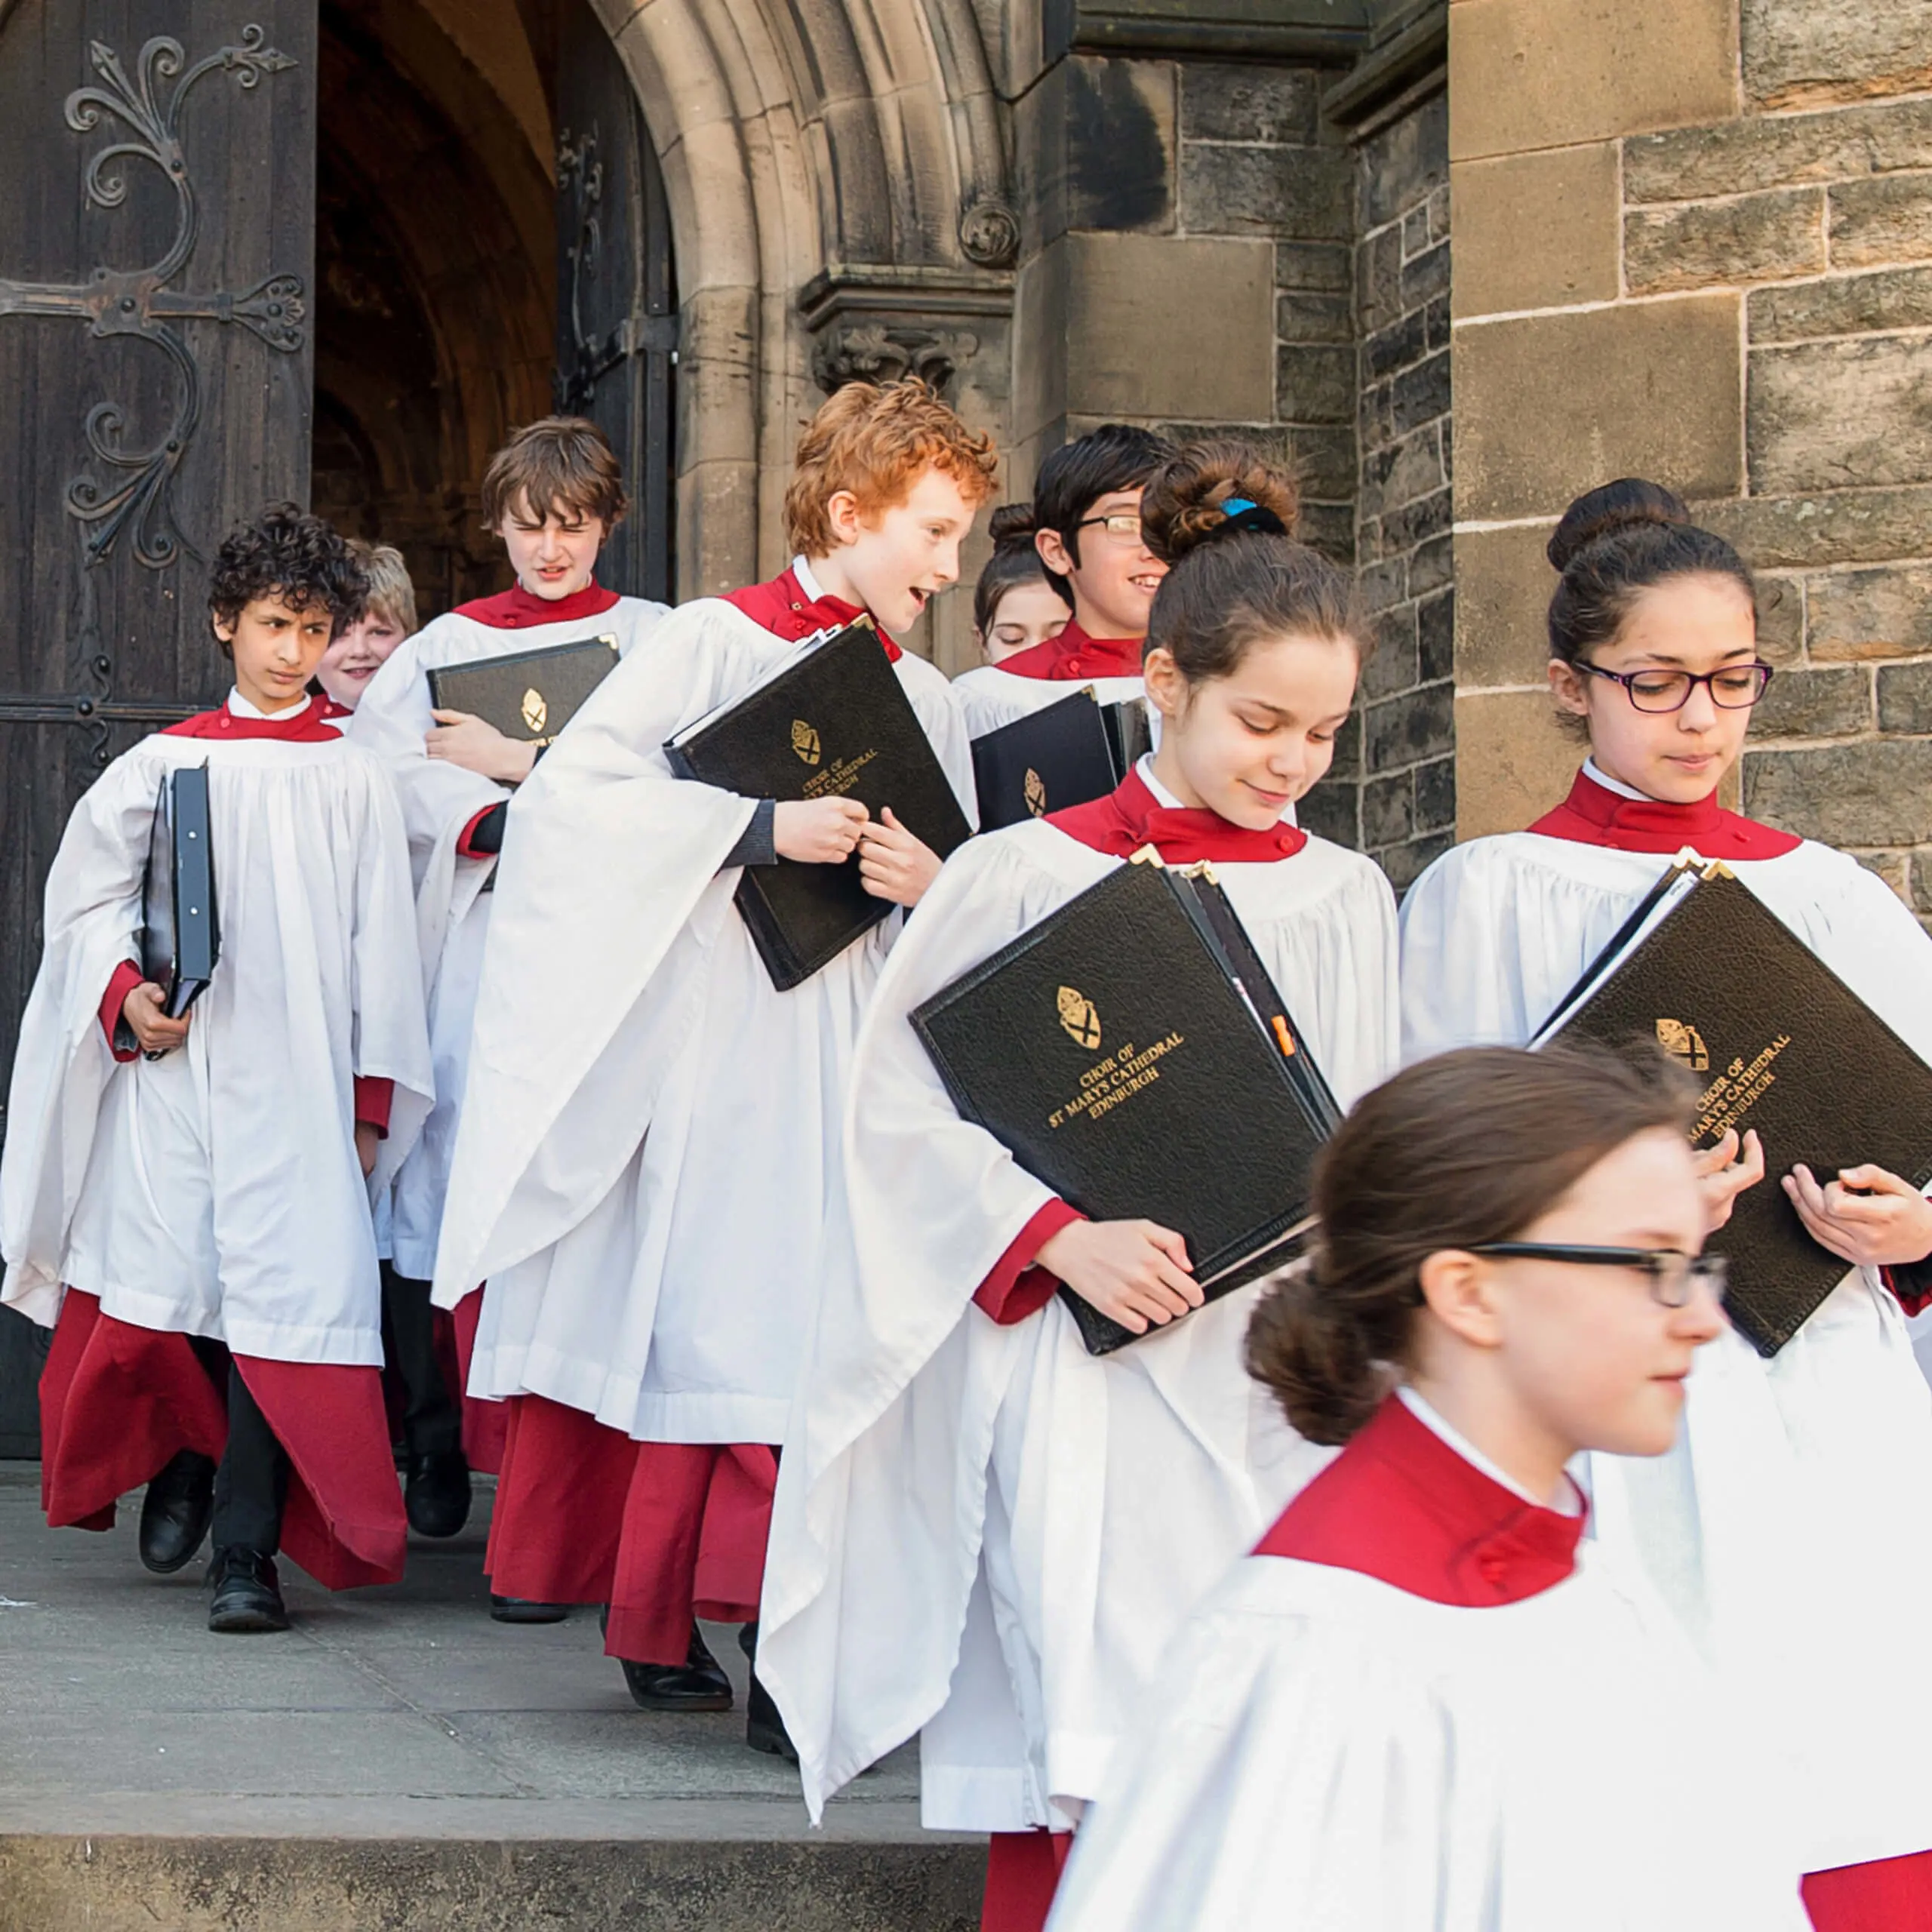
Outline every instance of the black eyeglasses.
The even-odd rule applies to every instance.
[[[1574,668],[1623,686],[1632,706],[1641,712],[1668,714],[1684,708],[1697,685],[1707,687],[1714,705],[1726,709],[1751,709],[1762,698],[1775,668],[1763,661],[1724,667],[1706,675],[1654,669],[1620,674],[1579,660]]]
[[[1666,1308],[1679,1309],[1688,1305],[1697,1287],[1703,1287],[1721,1303],[1724,1293],[1727,1265],[1726,1257],[1718,1255],[1690,1255],[1676,1250],[1510,1241],[1476,1245],[1465,1251],[1499,1258],[1535,1259],[1583,1265],[1630,1267],[1648,1275],[1652,1297]]]

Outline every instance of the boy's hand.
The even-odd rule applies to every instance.
[[[152,1055],[162,1054],[183,1044],[187,1035],[192,1014],[174,1020],[166,1017],[164,1009],[165,996],[162,988],[153,982],[143,982],[129,992],[123,1002],[122,1014],[143,1053]]]
[[[432,712],[438,727],[425,734],[426,749],[429,757],[445,760],[502,784],[518,785],[528,777],[536,761],[537,747],[532,743],[509,739],[479,717],[457,711],[437,709]]]
[[[851,855],[868,820],[867,808],[860,801],[838,797],[814,800],[778,801],[774,808],[773,826],[774,848],[780,857],[803,863],[841,863]]]
[[[358,1122],[354,1129],[355,1145],[361,1172],[365,1180],[372,1174],[376,1162],[380,1138],[377,1128],[371,1124]]]
[[[1739,1195],[1764,1179],[1765,1165],[1763,1149],[1755,1129],[1749,1131],[1740,1143],[1737,1131],[1732,1128],[1715,1146],[1696,1154],[1697,1171],[1708,1215],[1709,1232],[1715,1232],[1727,1223]]]
[[[1823,1246],[1851,1265],[1881,1267],[1914,1263],[1932,1254],[1932,1205],[1903,1178],[1869,1164],[1841,1171],[1835,1178],[1823,1186],[1801,1163],[1782,1183],[1808,1232]]]
[[[1055,1234],[1038,1250],[1036,1261],[1099,1311],[1138,1334],[1203,1305],[1203,1291],[1192,1278],[1184,1240],[1177,1233],[1145,1220],[1094,1223],[1073,1221]]]
[[[889,807],[884,811],[882,822],[867,824],[860,844],[860,872],[866,891],[875,896],[909,909],[916,905],[937,876],[943,863],[937,854],[901,824]]]

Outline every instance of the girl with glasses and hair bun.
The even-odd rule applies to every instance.
[[[1051,1932],[1179,1932],[1223,1927],[1435,1928],[1436,1932],[1795,1932],[1804,1925],[1796,1869],[1703,1667],[1640,1573],[1588,1538],[1586,1500],[1566,1467],[1583,1451],[1655,1458],[1673,1441],[1693,1360],[1724,1326],[1711,1278],[1698,1265],[1708,1216],[1686,1137],[1696,1088],[1666,1063],[1630,1066],[1598,1054],[1489,1048],[1457,1052],[1407,1071],[1360,1100],[1323,1153],[1314,1198],[1321,1230],[1310,1268],[1284,1276],[1258,1303],[1247,1333],[1247,1367],[1302,1438],[1342,1447],[1189,1620],[1076,1839]]]
[[[1784,1349],[1769,1358],[1727,1332],[1700,1363],[1677,1447],[1654,1463],[1598,1454],[1590,1459],[1598,1534],[1635,1554],[1737,1697],[1740,1718],[1789,1761],[1814,1919],[1823,1932],[1882,1932],[1932,1924],[1932,1800],[1916,1763],[1932,1724],[1932,1685],[1868,1634],[1908,1626],[1932,1597],[1932,1518],[1921,1487],[1932,1459],[1932,1394],[1917,1367],[1906,1320],[1932,1300],[1932,1208],[1905,1179],[1869,1164],[1819,1175],[1734,1131],[1697,1158],[1714,1226],[1749,1186],[1781,1186],[1814,1238],[1847,1265],[1844,1280]],[[1411,1060],[1466,1044],[1525,1043],[1682,848],[1724,863],[1919,1054],[1932,1059],[1932,942],[1884,881],[1848,855],[1724,809],[1717,802],[1770,674],[1758,655],[1753,577],[1727,541],[1694,525],[1681,500],[1654,483],[1629,478],[1589,491],[1571,505],[1547,546],[1560,578],[1549,610],[1550,689],[1589,752],[1567,799],[1522,832],[1472,840],[1438,860],[1413,887],[1403,910],[1404,1054]]]

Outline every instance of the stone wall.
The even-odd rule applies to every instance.
[[[1333,777],[1312,797],[1305,817],[1312,828],[1374,854],[1400,890],[1453,841],[1455,822],[1453,646],[1454,599],[1451,508],[1450,261],[1447,99],[1439,90],[1363,137],[1356,152],[1355,300],[1358,472],[1355,548],[1364,601],[1374,620],[1377,648],[1365,671],[1359,705]]]
[[[1451,8],[1451,137],[1457,232],[1454,275],[1460,831],[1463,836],[1522,825],[1561,788],[1576,753],[1555,731],[1543,694],[1542,611],[1553,580],[1540,553],[1552,521],[1574,492],[1617,474],[1645,473],[1675,486],[1763,575],[1762,647],[1778,668],[1742,768],[1742,803],[1754,814],[1859,851],[1919,908],[1932,911],[1932,4],[1876,7],[1835,0],[1455,0]]]
[[[1016,296],[1008,488],[1023,497],[1045,453],[1108,419],[1140,423],[1176,436],[1232,432],[1267,444],[1294,465],[1303,479],[1306,534],[1346,560],[1353,550],[1355,478],[1352,157],[1320,112],[1324,70],[1316,66],[1108,56],[1073,51],[1044,69],[1014,105],[1022,244]]]

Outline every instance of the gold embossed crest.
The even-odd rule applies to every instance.
[[[820,736],[816,729],[804,721],[794,719],[791,729],[791,744],[795,754],[808,766],[816,767],[820,761],[821,746]]]
[[[1088,1050],[1097,1049],[1102,1041],[1101,1020],[1094,1004],[1077,989],[1062,985],[1057,993],[1059,1024],[1077,1044]]]
[[[1665,1051],[1692,1070],[1700,1072],[1709,1069],[1710,1059],[1704,1041],[1695,1026],[1672,1018],[1659,1018],[1655,1023],[1656,1038]]]
[[[534,735],[543,733],[547,722],[547,704],[541,694],[533,687],[527,689],[521,700],[521,715],[528,730]]]
[[[1029,812],[1035,817],[1044,816],[1048,808],[1048,796],[1044,783],[1035,770],[1029,768],[1023,776],[1023,795]]]

